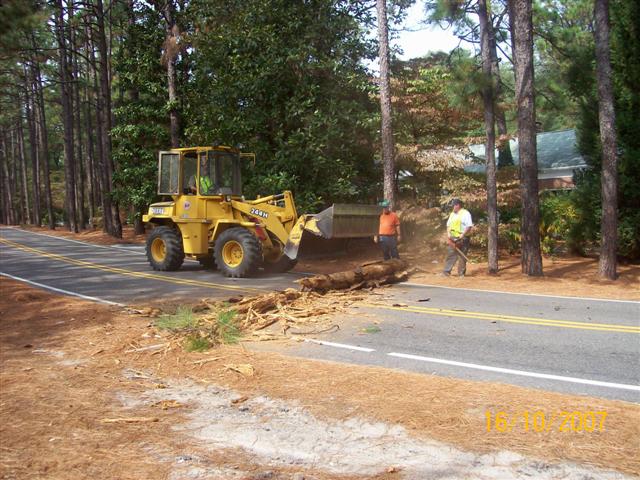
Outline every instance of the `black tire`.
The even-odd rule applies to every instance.
[[[215,261],[214,262],[213,256],[209,255],[210,256],[202,257],[198,258],[198,261],[203,268],[210,270],[216,270],[217,268]]]
[[[269,273],[284,273],[289,271],[295,267],[297,263],[297,260],[293,260],[286,256],[287,255],[282,254],[275,262],[264,261],[264,270]]]
[[[262,245],[258,238],[248,230],[241,227],[235,227],[227,230],[222,233],[215,242],[214,257],[219,270],[227,277],[240,278],[248,277],[255,273],[258,268],[262,263]],[[232,260],[229,256],[234,254],[236,255]]]
[[[174,271],[180,269],[185,257],[181,235],[176,229],[166,226],[160,226],[154,228],[147,237],[146,246],[146,255],[153,269],[160,271]]]

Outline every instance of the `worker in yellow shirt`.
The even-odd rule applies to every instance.
[[[214,193],[214,185],[209,173],[209,162],[207,158],[203,156],[200,160],[200,171],[197,183],[195,174],[189,180],[189,185],[190,193],[197,193],[196,186],[199,182],[200,195],[210,195]]]
[[[383,207],[383,211],[380,216],[379,233],[374,239],[375,242],[380,244],[383,254],[384,260],[388,260],[391,258],[399,258],[399,255],[397,246],[401,239],[400,222],[396,213],[391,210],[390,202],[387,200],[382,200],[379,205]]]
[[[452,200],[453,209],[447,222],[447,253],[443,275],[449,276],[456,262],[458,262],[458,275],[463,278],[466,273],[466,260],[463,255],[460,255],[457,250],[466,255],[469,248],[469,234],[473,226],[471,215],[467,210],[462,207],[462,202],[458,199]]]

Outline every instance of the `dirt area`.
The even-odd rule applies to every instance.
[[[177,341],[154,327],[152,319],[120,310],[43,292],[13,281],[0,279],[0,346],[2,366],[0,377],[0,479],[44,478],[55,479],[102,478],[318,479],[533,478],[620,478],[640,474],[640,405],[585,397],[558,394],[498,384],[465,381],[373,368],[307,360],[251,351],[241,346],[225,346],[202,353],[186,353]],[[527,431],[521,426],[508,432],[487,431],[485,412],[524,412],[607,411],[605,428],[591,432]]]
[[[640,300],[640,265],[626,264],[619,265],[619,278],[615,281],[603,280],[597,277],[598,263],[597,258],[581,257],[543,257],[544,277],[538,278],[528,277],[521,274],[519,256],[503,254],[499,262],[500,270],[498,275],[488,275],[486,262],[474,260],[473,250],[470,256],[473,263],[468,264],[467,274],[463,279],[456,276],[442,278],[438,274],[442,271],[446,247],[431,243],[419,245],[415,243],[400,245],[400,255],[412,265],[420,270],[410,278],[411,282],[432,285],[513,292],[628,300]],[[361,264],[382,258],[379,249],[373,242],[359,240],[353,243],[347,250],[335,254],[301,259],[294,270],[299,272],[328,273],[354,268]],[[34,231],[66,237],[97,244],[114,244],[119,243],[144,244],[144,236],[134,236],[132,227],[125,227],[123,240],[118,240],[100,231],[86,231],[76,235],[61,229],[53,231],[43,228],[31,228]]]

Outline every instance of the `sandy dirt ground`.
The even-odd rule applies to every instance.
[[[486,262],[474,261],[473,250],[470,254],[472,263],[468,264],[466,277],[462,278],[456,276],[446,277],[439,276],[444,264],[445,248],[431,245],[418,245],[413,244],[401,244],[400,249],[401,256],[419,270],[411,278],[411,282],[432,285],[513,292],[628,300],[640,300],[640,265],[626,264],[619,265],[619,278],[615,281],[604,280],[597,277],[598,262],[597,258],[585,257],[543,257],[543,263],[545,276],[540,278],[527,277],[521,274],[519,257],[505,254],[501,256],[499,263],[500,270],[498,275],[488,275]],[[294,270],[299,272],[330,273],[356,267],[363,263],[381,259],[381,254],[377,246],[372,243],[358,241],[346,252],[301,259]],[[115,239],[101,231],[86,231],[76,234],[60,229],[53,231],[43,228],[28,227],[34,231],[61,236],[98,244],[113,244],[117,243],[144,244],[144,236],[135,236],[131,227],[125,227],[122,240]]]
[[[491,479],[522,478],[629,478],[640,473],[640,406],[623,402],[558,394],[498,384],[463,381],[375,368],[289,358],[282,355],[253,352],[242,345],[221,347],[205,353],[185,353],[178,339],[156,330],[150,318],[41,291],[10,280],[0,279],[0,347],[2,366],[0,376],[0,479],[157,478],[272,479],[383,479],[468,478]],[[603,431],[559,431],[559,424],[539,433],[518,423],[510,432],[487,431],[485,412],[516,414],[524,412],[607,411]]]

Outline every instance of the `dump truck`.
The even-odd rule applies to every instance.
[[[152,204],[143,219],[146,225],[152,227],[146,241],[146,254],[152,268],[161,271],[178,270],[186,257],[197,260],[206,267],[219,269],[225,276],[238,278],[252,276],[260,269],[276,273],[286,272],[295,266],[304,231],[326,239],[369,237],[376,235],[380,208],[374,205],[335,204],[319,214],[298,215],[292,193],[288,191],[248,200],[242,194],[241,166],[244,161],[255,161],[255,154],[245,153],[234,147],[216,145],[203,147],[179,148],[159,152],[158,167],[158,194],[172,200]]]

